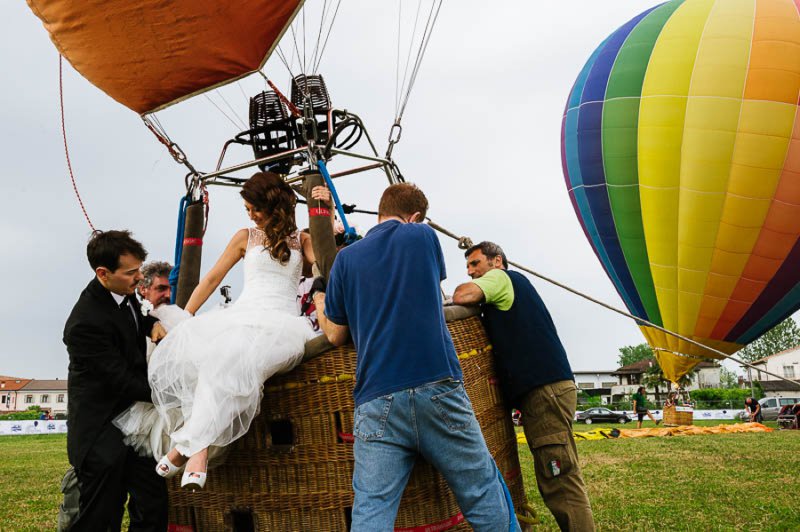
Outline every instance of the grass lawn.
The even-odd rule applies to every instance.
[[[800,431],[776,431],[768,434],[741,434],[662,438],[624,439],[578,442],[578,450],[599,530],[800,530]],[[0,436],[0,531],[55,530],[57,506],[61,502],[60,480],[66,466],[66,435]],[[556,525],[540,498],[536,488],[531,457],[526,445],[520,445],[520,454],[529,500],[539,513],[542,523],[538,530],[555,530]],[[632,428],[632,425],[599,424],[590,426],[575,426],[578,431],[603,427]],[[715,425],[721,422],[701,422],[697,424]]]

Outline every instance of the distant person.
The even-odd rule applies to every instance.
[[[473,281],[457,286],[453,296],[453,303],[464,305],[481,305],[482,317],[493,348],[496,368],[507,407],[522,410],[521,422],[534,460],[534,468],[540,494],[562,530],[594,530],[593,514],[580,468],[577,449],[572,433],[572,424],[577,404],[577,389],[569,362],[553,321],[544,303],[530,281],[520,273],[507,270],[507,261],[501,247],[491,242],[482,242],[466,250],[467,272]]]
[[[673,391],[669,392],[668,396],[664,404],[664,409],[669,408],[671,408],[677,406],[677,392]]]
[[[418,456],[422,456],[441,473],[452,490],[467,521],[475,531],[506,531],[519,525],[505,497],[505,485],[490,454],[462,382],[462,372],[444,316],[439,283],[446,278],[443,253],[433,229],[422,223],[429,205],[422,191],[410,182],[389,186],[379,201],[378,222],[363,239],[341,250],[333,263],[326,294],[317,291],[314,298],[321,327],[333,345],[344,345],[352,332],[357,354],[354,424],[354,457],[352,528],[353,532],[393,531],[401,497]]]
[[[125,502],[129,498],[130,529],[138,531],[164,531],[167,527],[167,493],[165,481],[154,472],[156,462],[152,458],[139,456],[123,443],[123,434],[111,423],[112,419],[136,401],[150,401],[151,391],[148,385],[145,355],[145,337],[150,334],[154,341],[163,337],[164,331],[154,318],[142,316],[134,291],[142,277],[140,267],[147,251],[126,231],[95,231],[87,247],[88,262],[96,275],[81,294],[66,323],[63,336],[69,355],[68,392],[70,401],[68,413],[67,453],[70,464],[74,467],[79,491],[79,510],[70,531],[97,531],[120,530]]]
[[[753,397],[748,397],[745,401],[745,408],[746,412],[749,417],[749,422],[763,423],[763,417],[760,403]]]
[[[647,407],[646,389],[641,385],[633,395],[632,394],[633,409],[637,416],[637,428],[641,428],[642,426],[643,419],[645,415],[651,419],[656,425],[660,424],[661,420],[656,420]]]

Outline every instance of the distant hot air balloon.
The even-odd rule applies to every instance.
[[[739,350],[800,308],[800,118],[797,113],[800,88],[800,0],[672,0],[644,12],[617,29],[596,49],[578,76],[568,100],[562,126],[562,164],[570,198],[589,242],[631,313],[677,333],[729,354]],[[712,353],[647,326],[640,327],[654,349],[665,374],[673,382]]]

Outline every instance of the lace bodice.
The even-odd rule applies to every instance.
[[[296,300],[297,287],[301,276],[303,263],[299,233],[295,233],[289,237],[290,255],[289,261],[283,264],[271,256],[269,249],[264,247],[265,236],[264,232],[257,228],[249,228],[248,233],[248,243],[244,258],[244,288],[240,297],[237,301],[237,305],[254,306],[261,309],[267,309],[280,311],[293,315],[297,315]]]

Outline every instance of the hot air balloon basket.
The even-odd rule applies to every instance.
[[[353,346],[339,347],[302,364],[291,372],[266,382],[261,410],[246,435],[231,445],[224,463],[211,470],[205,490],[197,492],[181,491],[178,477],[169,480],[171,532],[229,530],[306,530],[347,531],[351,523],[353,455],[353,390],[356,356]],[[514,430],[509,411],[502,403],[493,369],[491,347],[479,319],[473,316],[448,323],[463,370],[465,385],[489,449],[506,480],[516,508],[521,508],[526,501]],[[403,496],[396,523],[398,529],[470,530],[445,480],[420,457],[413,471]]]
[[[689,407],[666,407],[663,411],[663,422],[665,426],[684,426],[693,424],[693,409]]]

